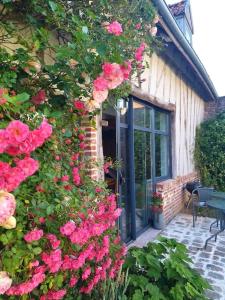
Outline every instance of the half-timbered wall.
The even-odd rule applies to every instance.
[[[189,86],[178,72],[170,66],[161,58],[154,53],[148,60],[149,66],[142,75],[142,79],[146,79],[141,85],[140,94],[148,95],[152,103],[156,103],[165,108],[173,106],[174,108],[174,112],[172,112],[172,128],[171,132],[172,136],[172,155],[173,177],[188,175],[194,171],[194,164],[193,155],[196,127],[204,120],[204,102],[193,89]]]

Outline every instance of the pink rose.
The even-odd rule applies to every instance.
[[[85,110],[85,106],[83,102],[79,100],[75,100],[73,103],[73,104],[75,108],[75,109],[80,110]]]
[[[119,36],[121,35],[123,31],[122,27],[120,23],[116,21],[113,22],[106,27],[108,32],[111,34],[116,35],[114,36]]]
[[[8,133],[9,143],[13,145],[15,145],[16,143],[16,145],[22,142],[28,137],[29,133],[29,127],[25,124],[20,121],[16,120],[12,121],[11,121],[6,129],[7,135]]]
[[[5,130],[0,129],[0,153],[3,153],[7,147],[8,145],[8,138],[7,131]]]
[[[106,79],[102,76],[97,77],[94,81],[94,89],[97,91],[104,91],[108,89],[108,83]]]
[[[76,228],[76,226],[74,222],[72,221],[68,221],[66,224],[61,227],[60,226],[60,231],[62,235],[68,236],[72,234]]]
[[[6,294],[4,293],[10,288],[12,283],[12,279],[8,276],[6,272],[2,271],[0,273],[0,295]]]
[[[38,170],[39,166],[39,162],[29,157],[27,157],[22,160],[18,160],[16,164],[23,172],[26,178],[32,175]]]
[[[109,89],[113,89],[117,88],[121,83],[122,85],[123,79],[124,81],[123,73],[121,70],[120,65],[116,63],[104,63],[102,67],[103,71],[103,75],[105,79],[106,79],[108,83],[108,87]]]
[[[33,230],[29,232],[25,235],[24,236],[24,240],[28,243],[32,243],[34,241],[38,241],[43,235],[43,230],[33,229],[35,230]]]
[[[108,95],[108,90],[100,91],[98,91],[94,89],[93,92],[93,98],[96,102],[100,104],[101,103],[105,101],[107,99]]]
[[[2,191],[0,191],[0,224],[1,224],[5,223],[8,218],[9,218],[14,214],[16,206],[16,202],[14,197],[12,194]]]
[[[41,104],[45,101],[46,97],[46,93],[45,90],[40,90],[36,95],[32,97],[31,101],[36,105],[40,105]]]

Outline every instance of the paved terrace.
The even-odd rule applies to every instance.
[[[198,217],[195,229],[192,226],[192,216],[187,214],[180,214],[172,220],[161,233],[158,230],[150,229],[134,243],[130,246],[142,246],[155,238],[159,234],[169,238],[174,238],[178,241],[184,243],[188,248],[195,267],[202,276],[206,278],[213,287],[215,291],[208,291],[209,298],[213,300],[225,300],[225,231],[218,236],[216,243],[214,239],[209,242],[206,250],[202,250],[206,239],[210,236],[209,229],[210,224],[214,221],[214,219],[203,217]]]

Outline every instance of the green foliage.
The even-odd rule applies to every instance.
[[[197,169],[199,170],[202,182],[206,186],[212,186],[217,189],[221,191],[225,191],[225,185],[224,187],[225,177],[225,114],[223,113],[214,118],[215,119],[210,119],[201,124],[197,131],[196,135],[195,150],[195,161]]]
[[[182,244],[177,242],[173,239],[167,239],[161,237],[158,243],[149,243],[145,248],[131,248],[129,251],[128,256],[124,265],[124,269],[129,268],[129,283],[126,294],[128,299],[137,300],[142,300],[146,299],[153,300],[187,300],[191,299],[196,300],[204,300],[208,299],[204,294],[205,289],[209,287],[208,283],[194,270],[190,267],[191,260],[188,256],[186,247]]]

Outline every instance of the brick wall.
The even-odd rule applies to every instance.
[[[206,102],[205,105],[205,119],[208,119],[213,117],[219,113],[225,111],[225,97],[221,97],[216,101]]]
[[[185,198],[186,198],[188,193],[184,188],[186,183],[190,181],[194,181],[198,179],[198,176],[196,172],[184,176],[180,176],[174,179],[170,179],[162,182],[157,183],[156,187],[156,191],[162,195],[164,202],[164,207],[163,211],[164,211],[165,222],[167,223],[175,217],[178,212],[179,214],[180,210],[184,207],[185,202]]]

